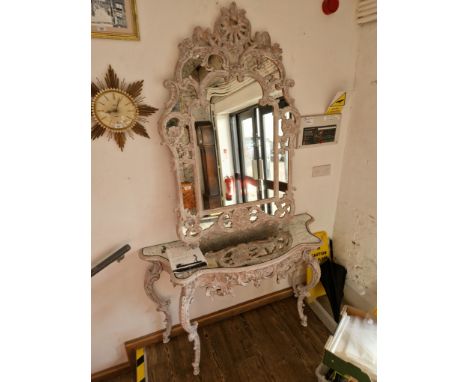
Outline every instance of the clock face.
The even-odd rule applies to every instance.
[[[97,94],[93,100],[93,114],[95,118],[103,127],[118,131],[126,130],[133,127],[137,121],[138,111],[136,104],[130,96],[121,90],[115,89],[108,89]]]

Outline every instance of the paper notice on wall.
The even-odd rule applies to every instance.
[[[334,97],[325,114],[341,114],[344,106],[345,106],[346,102],[346,92],[342,91],[339,91]]]

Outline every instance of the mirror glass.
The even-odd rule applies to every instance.
[[[189,125],[175,118],[171,118],[166,125],[166,134],[170,143],[171,143],[173,153],[177,159],[177,166],[178,178],[180,182],[179,188],[181,193],[184,208],[190,211],[191,214],[196,214],[197,208],[196,194],[194,186],[195,182],[195,169],[193,161],[193,153],[189,150],[184,150],[192,141]]]
[[[295,81],[287,78],[282,61],[282,48],[264,31],[253,32],[244,11],[232,3],[229,8],[223,8],[212,29],[196,26],[191,35],[179,43],[179,54],[173,78],[163,81],[169,92],[169,98],[159,120],[158,126],[163,142],[171,149],[178,186],[178,214],[177,231],[180,239],[191,246],[214,241],[221,246],[257,234],[263,235],[268,227],[274,228],[294,214],[294,199],[291,184],[291,167],[295,138],[300,125],[300,115],[289,92]]]
[[[273,136],[274,132],[272,107],[260,107],[258,102],[262,95],[262,90],[258,82],[250,78],[246,77],[243,83],[236,80],[228,82],[224,81],[207,89],[210,100],[211,118],[195,122],[197,134],[202,174],[200,174],[204,210],[209,210],[220,207],[266,199],[273,196],[274,168]]]
[[[192,79],[195,83],[203,82],[205,91],[200,97],[202,101],[196,99],[195,85],[181,93],[180,108],[189,109],[195,122],[196,146],[195,155],[199,171],[199,181],[198,203],[205,212],[222,207],[274,198],[276,189],[286,192],[288,164],[287,155],[278,155],[274,148],[275,124],[273,102],[283,108],[285,104],[281,91],[275,90],[268,94],[271,98],[270,104],[260,106],[260,101],[264,95],[261,85],[254,77],[253,73],[273,81],[280,77],[277,67],[268,59],[249,63],[252,72],[251,76],[245,75],[241,78],[228,78],[226,72],[217,69],[221,66],[221,59],[216,56],[211,56],[206,66],[202,66],[200,60],[194,59],[188,61],[184,66],[183,77]],[[272,206],[267,203],[263,206],[266,213],[273,213]],[[275,166],[278,166],[278,179],[275,179]],[[203,220],[207,223],[210,219],[208,212]]]

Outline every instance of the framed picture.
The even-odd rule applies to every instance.
[[[91,33],[93,38],[101,38],[127,40],[139,40],[139,33],[136,6],[136,0],[91,0]]]

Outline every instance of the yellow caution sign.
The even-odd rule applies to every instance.
[[[317,237],[322,241],[322,245],[316,249],[310,251],[310,254],[317,259],[319,263],[323,263],[325,261],[329,258],[330,258],[330,254],[329,239],[326,231],[318,231],[320,232],[315,232],[313,235]]]
[[[330,105],[327,110],[325,114],[339,114],[343,111],[342,110],[346,103],[346,92],[341,92],[336,95],[334,100]]]
[[[145,382],[145,359],[144,348],[138,348],[136,351],[136,382]]]
[[[329,240],[326,231],[320,231],[313,234],[322,240],[322,245],[318,248],[314,250],[310,251],[310,254],[316,258],[320,264],[330,258],[330,253]],[[309,291],[309,295],[308,300],[309,303],[313,302],[317,298],[326,295],[326,292],[320,280],[317,285]],[[309,267],[307,270],[307,284],[312,280],[312,271]]]

